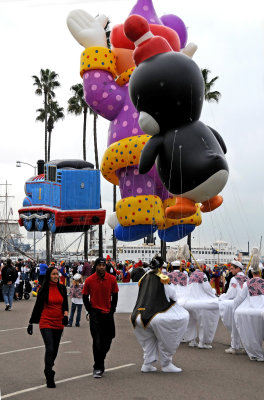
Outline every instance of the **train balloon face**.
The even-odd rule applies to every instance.
[[[48,162],[45,166],[44,173],[32,178],[25,183],[25,189],[27,197],[23,200],[23,208],[19,209],[19,222],[20,226],[24,226],[27,231],[51,231],[52,233],[73,232],[80,232],[88,230],[91,225],[100,225],[104,224],[106,211],[100,208],[100,171],[92,169],[93,165],[88,162],[80,160],[57,160]]]

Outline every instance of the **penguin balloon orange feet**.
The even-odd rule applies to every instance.
[[[203,213],[210,212],[214,210],[220,206],[223,202],[223,197],[219,195],[217,195],[206,201],[202,202],[201,208],[200,208]]]
[[[188,217],[192,215],[196,212],[196,206],[194,201],[183,197],[176,197],[176,204],[173,206],[167,207],[165,211],[166,218],[177,219]]]

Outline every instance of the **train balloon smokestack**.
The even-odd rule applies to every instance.
[[[37,163],[37,171],[38,175],[43,174],[44,174],[44,162],[45,164],[44,160],[38,160]]]

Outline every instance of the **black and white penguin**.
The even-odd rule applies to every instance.
[[[127,37],[135,43],[134,60],[137,66],[130,80],[129,87],[131,100],[140,113],[139,123],[142,131],[153,136],[144,147],[140,156],[139,172],[144,174],[149,171],[155,162],[161,179],[168,191],[176,196],[176,205],[166,208],[166,215],[170,218],[180,218],[192,215],[195,211],[195,203],[202,203],[201,211],[208,212],[213,210],[221,205],[223,200],[219,194],[226,184],[228,177],[228,165],[225,157],[226,149],[225,143],[219,133],[199,121],[203,103],[204,93],[204,82],[200,69],[192,59],[181,53],[173,51],[166,39],[151,34],[148,23],[143,17],[136,15],[131,15],[124,24],[124,30]]]

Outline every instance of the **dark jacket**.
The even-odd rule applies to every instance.
[[[7,282],[12,281],[13,284],[16,280],[18,276],[18,271],[12,265],[8,265],[3,267],[1,272],[2,276],[2,280],[3,284],[7,284]]]
[[[138,268],[133,268],[132,272],[131,273],[131,278],[132,282],[138,282],[142,276],[146,273],[144,269],[141,267],[136,267]]]
[[[31,324],[35,323],[39,323],[44,306],[44,305],[48,298],[48,293],[44,292],[40,289],[37,296],[36,302],[33,309],[29,322]],[[58,287],[63,297],[62,311],[68,311],[68,304],[67,291],[65,285],[58,284]]]
[[[230,271],[229,274],[225,277],[225,281],[224,292],[225,293],[227,292],[229,287],[230,281],[232,279],[233,275]]]
[[[83,269],[81,274],[82,276],[86,276],[86,277],[90,276],[92,272],[92,268],[91,264],[90,264],[87,262],[85,262],[83,266]]]
[[[107,263],[106,264],[106,272],[107,272],[112,275],[115,276],[116,276],[116,271],[112,264],[109,262]]]

